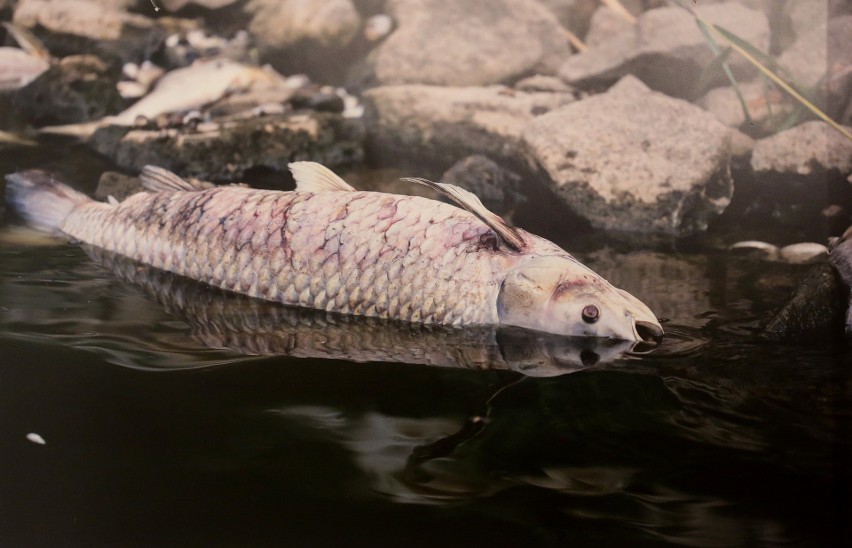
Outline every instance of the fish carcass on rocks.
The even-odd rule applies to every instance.
[[[122,202],[99,203],[36,170],[7,175],[7,198],[32,225],[222,289],[285,304],[355,315],[452,326],[502,324],[571,336],[612,338],[639,342],[660,337],[664,333],[653,313],[633,295],[616,288],[552,242],[506,224],[500,217],[486,209],[474,195],[460,188],[419,179],[410,179],[446,194],[462,208],[421,197],[357,191],[325,167],[309,161],[289,164],[297,183],[296,191],[282,192],[227,186],[201,190],[166,170],[147,166],[141,176],[148,191],[132,195]]]

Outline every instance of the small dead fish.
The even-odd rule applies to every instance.
[[[69,135],[85,138],[98,128],[109,125],[134,126],[140,116],[151,121],[160,115],[187,111],[201,108],[220,99],[230,93],[246,90],[256,85],[284,85],[284,78],[273,70],[251,66],[227,60],[218,59],[199,61],[190,66],[168,72],[159,79],[151,92],[119,114],[88,123],[46,127],[39,129],[44,133]]]
[[[460,207],[421,197],[357,191],[329,170],[311,161],[289,164],[298,186],[294,192],[284,192],[235,187],[219,187],[203,190],[160,168],[146,167],[140,178],[151,193],[138,193],[119,203],[99,203],[36,170],[7,175],[7,198],[32,225],[158,268],[241,294],[295,306],[361,316],[452,326],[506,325],[576,337],[599,337],[640,342],[661,337],[664,331],[649,308],[627,292],[616,288],[550,241],[507,225],[499,216],[487,210],[475,196],[459,187],[410,178],[448,196]]]

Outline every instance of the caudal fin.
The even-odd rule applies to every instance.
[[[71,211],[77,206],[90,200],[87,196],[73,189],[44,172],[39,170],[29,170],[6,175],[6,198],[8,203],[30,224],[35,228],[53,233],[60,233],[60,226]]]

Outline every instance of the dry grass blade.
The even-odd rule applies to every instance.
[[[636,24],[637,20],[623,5],[619,0],[601,0],[602,3],[615,12],[621,16],[632,24]]]

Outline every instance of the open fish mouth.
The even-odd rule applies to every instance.
[[[632,347],[631,351],[635,353],[644,353],[649,352],[659,347],[662,341],[664,331],[658,323],[647,321],[639,320],[634,322],[634,333],[636,337],[636,341]]]

